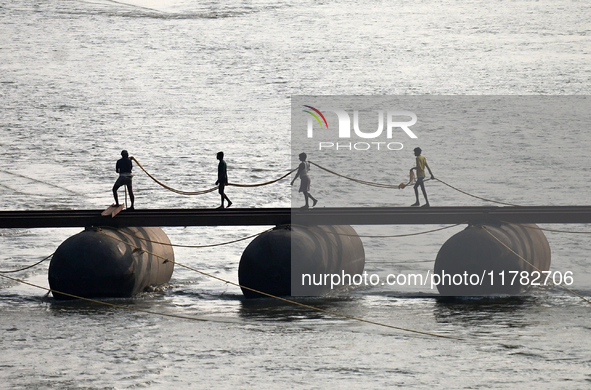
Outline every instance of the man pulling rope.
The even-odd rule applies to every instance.
[[[415,193],[416,198],[416,202],[410,206],[416,207],[420,206],[418,188],[420,185],[425,200],[425,204],[421,207],[430,207],[426,191],[424,184],[425,174],[425,167],[427,168],[431,176],[431,179],[435,179],[434,178],[433,174],[427,162],[425,157],[420,155],[422,151],[418,146],[414,151],[416,158],[416,166],[410,169],[411,175],[414,169],[417,173],[417,180],[413,188]]]
[[[117,192],[120,187],[125,185],[129,193],[130,197],[131,205],[127,210],[134,210],[134,197],[132,185],[132,161],[133,157],[129,157],[127,150],[124,150],[121,152],[122,158],[117,161],[116,166],[116,172],[119,173],[119,177],[115,183],[112,190],[115,202],[115,207],[119,207],[120,205],[118,200],[118,196]]]

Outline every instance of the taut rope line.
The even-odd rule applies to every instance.
[[[433,232],[444,230],[465,224],[466,222],[455,224],[431,230],[407,234],[391,235],[357,235],[333,232],[320,229],[314,226],[309,226],[293,224],[287,225],[280,225],[276,227],[295,226],[308,227],[311,229],[320,231],[325,233],[342,236],[348,236],[364,238],[393,238],[406,237],[432,233]],[[226,245],[250,239],[271,231],[275,229],[274,227],[255,234],[234,240],[221,243],[202,245],[189,245],[175,244],[150,240],[143,237],[137,236],[119,229],[113,229],[129,236],[148,242],[167,246],[189,248],[206,248]],[[101,230],[101,227],[97,228]]]
[[[309,163],[327,172],[342,178],[356,182],[360,184],[377,187],[384,188],[399,188],[399,186],[397,185],[393,185],[373,182],[357,179],[350,177],[342,175],[338,173],[327,168],[321,166],[311,161],[309,161]]]
[[[112,236],[101,231],[100,233],[133,247],[141,250],[146,253],[162,259],[166,262],[170,262],[174,264],[200,274],[240,288],[288,303],[305,308],[339,317],[345,318],[388,328],[408,332],[434,337],[458,340],[464,340],[461,338],[422,331],[421,331],[399,327],[392,325],[380,323],[365,319],[323,309],[291,300],[254,289],[219,277],[194,268],[145,250],[136,246],[117,237]],[[128,233],[122,232],[124,234]]]
[[[464,339],[455,337],[428,332],[415,330],[377,322],[332,311],[323,309],[284,298],[253,289],[225,279],[204,272],[182,264],[175,262],[174,263],[180,266],[209,277],[237,287],[246,289],[253,292],[288,303],[316,311],[335,316],[349,319],[370,324],[389,328],[402,331],[435,337],[458,340],[462,340]]]
[[[414,172],[411,171],[410,177],[408,183],[402,183],[398,185],[393,185],[366,181],[345,176],[310,161],[310,163],[323,170],[330,173],[343,178],[365,185],[383,188],[395,188],[402,189],[409,185],[413,183],[415,179]],[[514,206],[519,207],[519,205],[503,202],[497,201],[474,195],[459,189],[437,178],[432,179],[435,180],[455,190],[464,194],[484,201],[489,202],[510,206]],[[425,179],[424,182],[431,180],[431,179]]]
[[[477,196],[461,190],[437,178],[434,179],[449,187],[457,191],[469,196],[482,200],[489,202],[505,205],[509,206],[520,207],[519,205],[508,203],[493,200]]]
[[[455,227],[461,225],[468,223],[466,222],[450,225],[430,230],[414,233],[394,235],[382,235],[378,236],[374,235],[365,235],[338,233],[333,232],[324,230],[319,228],[315,226],[306,226],[313,230],[317,230],[325,233],[342,236],[370,238],[394,238],[414,236],[418,235],[427,234]],[[299,225],[291,224],[294,226],[302,226],[304,225]]]
[[[194,317],[185,316],[176,314],[171,314],[153,311],[120,305],[107,302],[79,296],[59,291],[41,286],[19,279],[11,277],[6,275],[0,274],[0,276],[17,282],[37,288],[42,289],[48,292],[59,294],[73,298],[108,306],[140,312],[170,317],[200,321],[209,321],[211,320]]]
[[[50,255],[35,263],[26,267],[14,270],[6,271],[0,271],[0,274],[11,273],[13,273],[23,271],[36,266],[40,264],[50,258],[55,254],[55,252]]]
[[[139,312],[157,315],[190,320],[208,322],[212,320],[200,318],[159,312],[114,304],[109,302],[101,301],[83,297],[55,290],[27,282],[23,280],[0,274],[0,276],[20,283],[44,290],[48,292],[65,295],[69,297],[107,306]],[[282,298],[261,292],[258,293],[303,307],[333,315],[363,322],[371,324],[408,332],[435,337],[458,340],[463,340],[465,339],[455,337],[420,331],[398,327],[391,325],[376,322],[334,312]],[[194,269],[176,262],[168,260],[173,263],[187,268],[227,283],[238,285],[238,284],[223,279]],[[256,290],[250,289],[251,290],[257,292]]]
[[[233,240],[221,243],[201,245],[189,245],[175,244],[155,241],[116,229],[115,230],[119,231],[123,234],[148,242],[156,244],[169,246],[173,247],[192,248],[196,249],[221,246],[243,241],[253,238],[270,231],[274,230],[276,228],[271,228],[258,233]],[[430,233],[455,227],[464,224],[460,223],[430,230],[414,233],[395,235],[385,235],[381,236],[367,235],[356,235],[361,238],[392,238],[405,237],[426,234]],[[52,257],[54,253],[33,264],[20,269],[5,271],[0,271],[0,273],[13,273],[23,271],[38,265]],[[349,234],[331,232],[319,229],[321,232],[328,233],[335,235],[348,236],[354,236]],[[569,233],[586,233],[591,234],[591,232],[566,232]],[[301,225],[292,225],[296,227]],[[97,229],[102,229],[101,227],[97,227]],[[283,225],[278,226],[282,227]],[[427,261],[431,262],[432,260]]]
[[[483,225],[482,228],[497,241],[510,251],[527,264],[531,266],[541,274],[543,272],[537,267],[528,261],[503,242],[493,234]],[[591,300],[583,296],[571,289],[567,287],[562,283],[558,285],[567,291],[574,295],[591,304]]]
[[[261,232],[248,236],[234,240],[221,243],[212,244],[204,245],[189,245],[175,244],[155,241],[126,232],[125,232],[120,229],[116,228],[114,229],[125,235],[139,239],[143,241],[161,245],[174,247],[193,248],[203,248],[221,246],[230,244],[246,240],[252,238],[256,237],[265,233],[273,230],[275,228],[271,228]],[[102,231],[100,227],[98,228]]]
[[[511,224],[514,224],[519,225],[527,229],[538,230],[551,232],[560,233],[581,234],[591,234],[591,231],[572,231],[560,230],[554,229],[542,228],[536,225],[537,226],[530,226],[525,224],[513,223]],[[501,221],[504,223],[509,224],[509,222]]]

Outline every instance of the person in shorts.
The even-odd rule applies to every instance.
[[[300,185],[299,192],[303,192],[305,200],[305,205],[301,208],[309,208],[309,199],[312,199],[313,203],[312,208],[317,204],[318,200],[316,199],[309,193],[310,189],[311,179],[308,173],[310,167],[309,162],[306,161],[307,157],[306,153],[301,153],[298,157],[301,162],[298,167],[298,169],[294,178],[291,183],[292,186],[295,181],[298,177],[301,179]]]
[[[416,202],[410,206],[415,207],[420,206],[419,199],[418,187],[420,186],[425,200],[425,204],[421,207],[430,207],[426,191],[424,184],[425,174],[425,168],[427,168],[431,176],[431,179],[435,179],[434,178],[433,174],[427,162],[425,157],[421,155],[422,150],[418,147],[414,149],[414,153],[416,157],[416,166],[410,169],[410,171],[416,170],[417,180],[414,186],[414,190],[416,198]]]

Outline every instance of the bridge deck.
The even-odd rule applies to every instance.
[[[441,224],[474,223],[489,221],[501,221],[517,223],[591,223],[591,206],[526,206],[522,207],[437,207],[423,208],[401,207],[327,208],[319,208],[307,210],[284,208],[233,208],[221,210],[213,209],[141,209],[130,211],[123,211],[114,218],[101,216],[101,210],[50,210],[0,211],[0,228],[30,228],[106,226],[118,227],[133,226],[218,226],[302,224],[347,224],[351,225],[404,224]]]

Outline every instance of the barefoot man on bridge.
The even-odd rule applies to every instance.
[[[421,207],[430,207],[426,191],[424,184],[425,174],[425,167],[427,168],[431,176],[431,179],[435,179],[434,178],[433,174],[427,162],[425,157],[421,155],[422,150],[418,147],[414,149],[414,153],[416,157],[416,166],[410,169],[410,171],[416,170],[417,180],[414,186],[414,190],[416,198],[416,202],[410,206],[416,207],[420,206],[419,199],[418,188],[420,185],[425,200],[425,204]]]

